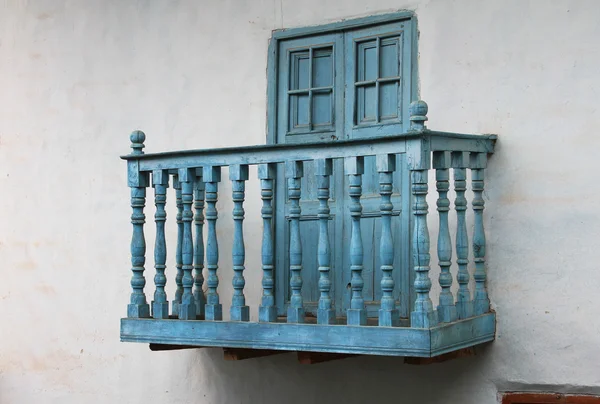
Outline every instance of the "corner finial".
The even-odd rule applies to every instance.
[[[144,153],[142,149],[145,147],[144,142],[146,138],[146,136],[144,132],[139,130],[134,130],[130,135],[131,146],[129,146],[133,149],[131,154],[142,154]]]
[[[410,119],[411,123],[410,128],[412,130],[422,130],[426,128],[425,123],[428,119],[426,115],[427,115],[428,111],[428,107],[427,103],[421,100],[417,100],[419,101],[414,101],[410,104],[409,109]]]

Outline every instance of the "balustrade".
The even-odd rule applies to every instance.
[[[411,127],[408,132],[394,136],[317,144],[267,146],[143,154],[145,135],[138,130],[131,134],[132,152],[127,156],[133,230],[131,245],[132,291],[122,332],[123,340],[150,340],[155,342],[212,346],[269,347],[276,349],[299,349],[302,340],[313,350],[427,356],[494,339],[493,316],[486,287],[484,218],[484,170],[487,164],[487,154],[493,152],[495,137],[431,131],[425,127],[427,107],[422,101],[411,104]],[[247,305],[245,293],[246,247],[244,232],[246,185],[257,186],[249,174],[251,165],[257,165],[262,205],[262,294],[257,312],[258,322],[251,321],[253,308]],[[362,187],[365,170],[364,159],[368,156],[375,156],[379,185],[379,271],[374,271],[375,260],[365,260],[365,245],[375,241],[363,238],[361,226],[364,220]],[[347,268],[332,268],[330,221],[343,219],[332,217],[330,206],[331,178],[344,178],[345,192],[343,215],[348,218],[349,238],[343,242]],[[432,167],[435,171],[439,225],[437,235],[440,295],[436,308],[431,301],[429,214],[427,201],[428,173]],[[308,160],[314,163],[315,187],[317,201],[316,216],[318,230],[313,237],[316,249],[303,249],[301,231],[304,165]],[[155,200],[154,293],[151,305],[146,302],[144,270],[146,249],[144,234],[146,190],[151,173]],[[288,268],[277,268],[274,227],[281,225],[275,222],[274,196],[277,181],[285,181],[289,221]],[[175,294],[172,298],[170,312],[165,287],[171,272],[167,267],[166,208],[170,176],[175,194],[177,236],[175,244]],[[228,167],[233,203],[231,236],[217,233],[217,199],[222,167]],[[308,266],[302,266],[307,259],[315,259],[318,283],[318,300],[315,319],[310,315],[303,297],[303,282]],[[474,293],[469,290],[469,238],[467,226],[467,170],[471,170],[472,201],[474,228],[472,233]],[[232,297],[228,319],[223,319],[218,272],[232,270]],[[346,270],[350,275],[348,307],[337,307],[332,282]],[[374,316],[367,310],[365,299],[365,277],[379,274],[372,284],[380,291],[379,309]],[[398,230],[393,214],[410,215],[412,234],[401,238],[393,236]],[[276,301],[275,278],[288,275],[289,303]],[[401,318],[396,291],[412,295],[409,318]],[[448,195],[453,170],[454,208],[456,213],[455,246],[451,239],[450,213],[452,209]],[[231,242],[232,266],[219,264],[219,242]],[[410,195],[394,194],[395,177],[410,182]],[[133,320],[145,318],[170,322],[173,331],[169,334],[154,323],[138,323]],[[413,254],[396,259],[398,251],[405,251],[399,244],[401,239],[409,240]],[[284,318],[277,318],[277,306],[287,304]],[[334,170],[336,160],[344,160],[342,174]],[[391,332],[398,332],[405,341],[394,342]],[[411,279],[412,285],[399,284],[393,279]],[[452,271],[452,253],[456,254],[457,272]],[[452,291],[453,276],[459,285],[455,296]],[[278,165],[283,167],[284,178],[278,178]],[[207,224],[206,244],[203,235],[205,219]],[[316,257],[308,257],[306,251],[316,251]],[[431,334],[419,334],[419,330],[431,330]],[[405,166],[396,165],[397,161],[407,162]]]

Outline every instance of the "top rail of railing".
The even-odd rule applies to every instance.
[[[496,135],[477,135],[446,132],[423,129],[392,136],[302,144],[285,144],[184,150],[141,154],[134,153],[121,156],[123,160],[139,160],[139,171],[151,171],[157,169],[174,169],[188,167],[199,162],[205,165],[223,166],[237,164],[279,163],[291,160],[304,161],[326,158],[341,158],[353,156],[365,156],[394,153],[405,153],[410,151],[411,143],[418,142],[420,146],[431,151],[456,151],[493,153]]]
[[[296,144],[265,145],[204,149],[196,149],[143,154],[145,135],[140,131],[134,132],[131,136],[133,152],[120,158],[136,162],[136,171],[147,171],[184,168],[199,166],[225,166],[237,164],[251,165],[267,163],[282,163],[288,161],[304,161],[384,154],[392,154],[408,153],[411,164],[421,169],[429,169],[429,154],[436,151],[493,153],[497,135],[485,135],[467,134],[437,131],[426,128],[428,105],[422,101],[416,101],[410,104],[410,131],[396,135],[358,139]]]

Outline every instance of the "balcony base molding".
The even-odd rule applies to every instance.
[[[391,356],[432,357],[495,340],[496,313],[488,313],[479,316],[437,326],[429,329],[398,327],[332,325],[246,322],[191,320],[122,318],[121,323],[121,341],[157,344],[210,347],[259,349]]]

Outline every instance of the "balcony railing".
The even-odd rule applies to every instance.
[[[488,154],[493,153],[496,136],[449,133],[430,130],[425,127],[427,105],[421,101],[411,104],[411,130],[396,136],[312,144],[255,146],[143,154],[145,135],[138,130],[131,134],[131,154],[121,157],[128,161],[128,182],[131,192],[133,234],[131,244],[132,267],[131,296],[126,318],[121,319],[121,341],[161,344],[426,357],[430,357],[493,340],[495,336],[495,313],[491,311],[486,285],[484,220],[484,174]],[[368,318],[363,295],[363,246],[370,241],[361,239],[361,183],[366,156],[375,156],[379,182],[381,226],[379,248],[381,298],[377,318]],[[331,252],[328,230],[330,177],[341,167],[348,178],[348,209],[351,231],[348,246],[351,296],[349,308],[340,317],[335,311],[330,270]],[[318,187],[318,215],[317,249],[319,298],[316,319],[306,315],[302,292],[304,271],[300,228],[303,164],[313,160]],[[243,230],[245,191],[250,165],[257,165],[261,188],[263,232],[261,252],[248,250],[248,254],[260,254],[262,261],[262,299],[259,307],[248,307],[245,298],[244,264],[246,255]],[[219,221],[216,206],[222,167],[227,167],[232,185],[234,230],[230,239],[232,255],[224,266],[220,262],[217,229]],[[435,305],[431,300],[429,215],[427,200],[429,171],[435,169],[438,214],[437,249],[440,293]],[[145,293],[146,244],[144,234],[146,189],[154,187],[156,238],[154,244],[154,294],[150,304]],[[274,213],[284,208],[273,203],[273,194],[278,181],[285,181],[288,201],[289,245],[287,261],[277,259],[274,246]],[[401,215],[410,215],[402,239],[408,242],[407,247],[392,238],[392,173],[401,170],[410,182],[410,194],[401,195]],[[168,244],[175,248],[176,273],[166,268],[165,203],[169,183],[176,191],[178,237]],[[279,262],[289,262],[287,315],[278,316],[275,294],[276,278],[288,273],[277,266]],[[229,313],[223,313],[219,292],[219,274],[233,262],[233,293]],[[411,299],[409,317],[401,318],[393,292],[400,286],[406,286]],[[170,302],[165,292],[167,276],[173,276],[178,289]],[[473,198],[470,210],[465,195],[469,169]],[[407,255],[399,262],[394,262],[394,249],[406,247]],[[455,194],[454,211],[448,198],[452,174]],[[411,285],[398,285],[393,279],[396,272],[406,275],[395,279],[409,279]],[[398,154],[404,154],[405,166],[397,167],[395,163]],[[285,166],[285,178],[278,178],[277,167]],[[250,321],[250,310],[258,312],[258,322]],[[203,240],[204,218],[207,223],[207,238]],[[467,226],[467,218],[472,214],[473,226]],[[475,285],[473,291],[468,288],[471,276]],[[454,278],[459,287],[452,288]],[[332,163],[343,159],[343,165]]]

